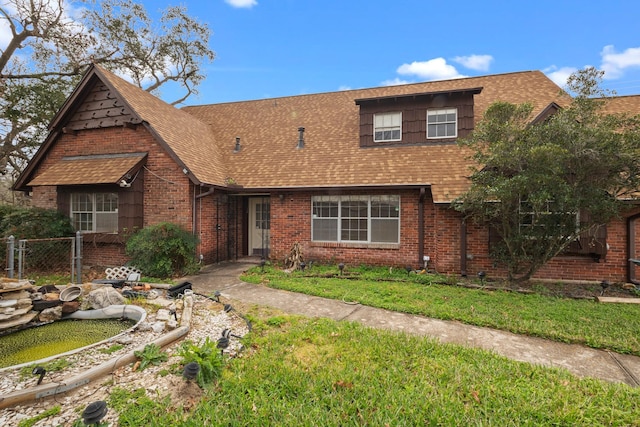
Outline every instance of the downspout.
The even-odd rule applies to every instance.
[[[417,265],[423,265],[424,253],[425,232],[424,227],[424,202],[426,195],[426,188],[422,187],[419,192],[418,217],[418,261]]]
[[[204,193],[196,194],[195,189],[195,183],[194,185],[194,195],[192,212],[193,220],[192,219],[193,227],[193,235],[196,236],[198,232],[197,225],[197,221],[198,217],[197,212],[197,201],[200,201],[200,207],[202,203],[201,199],[206,196],[213,194],[215,190],[213,187]],[[200,246],[200,257],[203,253],[202,246]],[[202,218],[200,216],[200,223],[202,222]],[[198,188],[202,189],[202,185]],[[202,243],[199,244],[202,245]],[[201,226],[200,229],[201,231]]]
[[[635,256],[636,250],[635,239],[636,235],[635,230],[635,222],[640,216],[640,215],[635,215],[627,218],[627,274],[627,281],[636,285],[640,285],[640,281],[636,279],[635,274],[635,268],[634,270],[635,263],[630,260]]]
[[[467,250],[467,231],[466,218],[463,217],[461,220],[460,229],[460,268],[462,277],[467,277],[467,256],[466,258]]]

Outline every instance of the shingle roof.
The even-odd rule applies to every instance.
[[[482,92],[474,97],[475,121],[479,120],[489,105],[497,100],[515,103],[530,102],[534,107],[534,115],[540,114],[551,102],[565,106],[570,100],[568,96],[560,93],[560,88],[539,71],[524,72],[423,83],[239,102],[188,107],[182,110],[210,125],[229,177],[245,188],[265,189],[272,188],[341,187],[416,185],[431,186],[434,201],[444,203],[452,200],[468,187],[469,164],[463,150],[454,144],[435,144],[427,146],[406,146],[359,148],[359,109],[354,100],[417,93],[449,91],[482,87]],[[297,149],[298,127],[304,127],[305,148]],[[241,151],[234,153],[235,137],[240,137]]]
[[[625,113],[635,115],[640,113],[640,95],[631,95],[629,96],[623,96],[607,98],[604,107],[604,112],[611,114],[618,114]]]
[[[141,164],[142,160],[146,157],[147,153],[129,153],[125,154],[102,155],[96,156],[81,156],[64,158],[47,169],[28,184],[30,186],[55,185],[100,184],[114,184],[119,182],[128,173],[129,173]]]
[[[112,85],[133,111],[139,118],[148,123],[152,131],[167,145],[192,173],[196,179],[203,183],[223,185],[227,174],[224,162],[216,161],[222,157],[219,149],[214,140],[214,136],[207,124],[195,118],[191,115],[164,102],[158,98],[99,66],[95,65],[96,72],[106,83]]]

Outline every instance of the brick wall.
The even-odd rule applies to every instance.
[[[180,167],[156,141],[143,125],[134,129],[119,127],[79,131],[75,134],[63,134],[48,151],[38,170],[44,170],[57,162],[64,157],[70,156],[144,152],[148,153],[145,168],[140,171],[140,175],[144,182],[144,227],[162,222],[172,222],[180,225],[189,231],[193,231],[193,201],[194,189]],[[121,243],[97,243],[87,236],[93,243],[84,245],[84,262],[89,263],[95,262],[101,265],[121,265],[127,260]],[[56,187],[34,187],[32,200],[34,206],[49,208],[57,208]],[[112,191],[120,191],[118,185],[113,185]]]

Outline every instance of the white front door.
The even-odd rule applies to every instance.
[[[268,258],[269,254],[270,222],[270,201],[269,197],[261,197],[259,198],[253,198],[249,199],[249,254],[252,256],[260,256]]]

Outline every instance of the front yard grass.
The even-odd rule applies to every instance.
[[[241,357],[230,359],[219,382],[206,390],[205,396],[196,407],[186,410],[179,406],[188,402],[170,402],[160,399],[141,398],[140,392],[117,391],[110,396],[110,406],[120,413],[119,426],[203,426],[349,426],[478,425],[511,426],[585,426],[602,425],[635,426],[640,418],[640,389],[621,384],[612,384],[593,379],[580,379],[563,370],[551,369],[513,361],[486,351],[439,343],[432,339],[388,331],[371,329],[356,323],[282,315],[257,320],[249,313],[254,323],[253,331],[246,340],[247,349]],[[178,406],[175,411],[166,409],[168,405]]]
[[[591,300],[562,298],[537,294],[523,294],[514,292],[473,289],[451,285],[451,279],[440,275],[407,273],[402,269],[393,270],[367,267],[355,268],[340,276],[334,266],[314,266],[311,270],[288,272],[267,265],[264,270],[259,267],[253,268],[241,276],[244,281],[263,284],[270,287],[362,304],[374,307],[446,320],[455,320],[473,325],[488,327],[569,343],[575,343],[640,356],[640,306],[635,304],[602,304]]]

